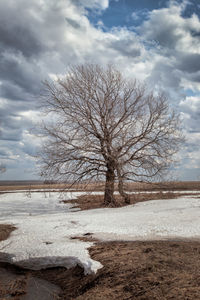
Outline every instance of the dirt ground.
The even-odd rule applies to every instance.
[[[12,271],[18,274],[18,281],[14,282],[13,288],[10,292],[10,299],[21,300],[20,296],[26,294],[26,280],[31,276],[44,279],[59,286],[62,290],[58,299],[96,300],[127,299],[153,300],[168,299],[182,299],[195,300],[200,299],[200,242],[182,241],[168,241],[140,242],[116,242],[98,243],[90,249],[90,254],[92,258],[101,262],[104,267],[98,271],[96,275],[85,276],[82,268],[78,266],[72,269],[68,270],[64,268],[54,268],[38,271],[31,271],[19,269],[13,269],[13,266],[6,266],[8,269],[12,267]],[[2,291],[0,286],[0,299],[6,299]]]
[[[79,300],[126,300],[130,299],[149,300],[163,300],[167,299],[194,300],[200,299],[200,241],[187,241],[175,240],[173,241],[150,241],[120,242],[95,242],[94,246],[89,249],[90,254],[92,258],[101,262],[103,266],[96,274],[85,276],[83,269],[79,266],[69,270],[60,267],[47,269],[39,271],[24,270],[15,266],[4,263],[0,263],[0,268],[6,269],[14,276],[12,280],[5,285],[0,284],[0,300],[10,299],[19,300],[26,296],[28,279],[33,276],[50,282],[61,288],[59,296],[54,296],[48,299]],[[76,201],[81,209],[88,209],[102,207],[102,196],[87,195],[79,197]],[[160,192],[157,194],[151,193],[132,196],[131,203],[147,200],[177,197],[178,194],[167,193],[165,194]],[[7,238],[15,228],[6,224],[0,226],[0,241]],[[122,206],[122,200],[117,196],[118,206]]]
[[[11,225],[7,224],[0,224],[0,241],[7,239],[12,231],[15,230],[15,227]]]
[[[78,207],[82,210],[101,208],[105,207],[103,201],[104,196],[102,195],[96,195],[89,194],[85,195],[80,195],[77,199],[71,200],[62,201],[62,202],[67,203],[74,203],[76,208]],[[167,199],[174,199],[181,196],[188,195],[187,192],[183,193],[178,193],[169,192],[165,193],[161,191],[157,191],[159,192],[150,192],[146,193],[134,194],[130,195],[130,204],[135,204],[139,202],[154,200]],[[116,205],[116,207],[121,207],[125,205],[124,201],[120,195],[115,195]],[[194,194],[197,196],[198,194],[200,197],[200,190],[199,193]]]

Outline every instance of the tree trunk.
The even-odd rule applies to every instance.
[[[104,204],[107,206],[115,206],[114,189],[114,181],[115,179],[114,168],[110,166],[109,165],[106,174],[105,192],[104,195]]]
[[[130,196],[126,193],[124,192],[123,179],[122,177],[119,169],[117,169],[118,181],[118,189],[119,193],[122,197],[123,198],[125,203],[128,204],[130,204]]]
[[[130,204],[130,196],[126,193],[124,192],[123,183],[122,179],[120,177],[118,185],[118,189],[120,194],[124,200],[124,201],[126,204]]]

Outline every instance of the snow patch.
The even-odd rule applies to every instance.
[[[75,239],[71,239],[72,237],[83,236],[88,232],[92,233],[93,237],[106,241],[111,240],[149,240],[178,238],[200,238],[200,199],[197,195],[182,197],[177,199],[165,200],[153,200],[119,208],[103,208],[84,211],[80,211],[72,212],[68,206],[66,210],[61,209],[57,210],[58,206],[64,207],[59,202],[61,197],[56,193],[51,192],[52,196],[47,200],[42,193],[31,193],[30,201],[25,193],[19,197],[13,194],[7,194],[4,200],[0,196],[0,210],[3,204],[8,202],[13,212],[18,205],[27,204],[27,201],[31,205],[39,205],[39,215],[36,210],[34,215],[23,214],[19,217],[20,213],[18,210],[18,215],[13,215],[5,217],[5,211],[0,211],[0,223],[10,223],[19,228],[13,232],[8,240],[0,242],[0,260],[2,252],[4,262],[6,253],[8,262],[13,262],[27,268],[38,269],[55,266],[62,266],[69,268],[77,264],[83,266],[86,274],[96,271],[103,266],[89,257],[88,248],[94,244],[89,242],[85,242]],[[68,200],[76,197],[82,193],[66,193],[63,197]],[[46,206],[52,205],[51,210],[41,214],[41,204],[44,202]]]

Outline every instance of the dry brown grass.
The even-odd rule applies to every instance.
[[[5,280],[5,277],[3,280],[4,284],[3,285],[5,286],[0,285],[0,299],[3,300],[9,299],[16,300],[20,300],[22,296],[25,296],[26,292],[27,279],[26,276],[20,276],[16,279],[11,279]]]
[[[143,191],[170,190],[168,191],[173,190],[171,191],[178,190],[200,190],[200,182],[198,181],[188,181],[180,182],[172,181],[170,182],[151,183],[127,183],[126,186],[127,190],[132,191],[139,191],[143,190]]]
[[[77,199],[63,201],[61,202],[68,203],[72,203],[76,206],[74,207],[78,207],[82,210],[101,208],[105,207],[104,204],[104,197],[103,195],[99,195],[85,194],[87,195],[82,195],[77,198]],[[180,196],[189,195],[186,193],[176,193],[170,192],[164,193],[161,191],[159,191],[155,193],[150,192],[148,193],[144,193],[140,192],[139,194],[134,194],[130,195],[130,204],[135,204],[139,202],[154,200],[167,199],[174,199]],[[120,207],[128,204],[125,204],[121,196],[119,195],[115,195],[116,203],[116,207]]]
[[[196,242],[191,243],[185,242],[120,242],[100,243],[90,249],[90,255],[95,259],[99,261],[104,265],[103,269],[99,270],[93,281],[85,287],[85,285],[81,290],[82,295],[76,298],[80,300],[115,299],[190,299],[199,299],[200,291],[200,243]]]
[[[55,184],[32,184],[4,185],[0,185],[0,191],[25,190],[28,189],[30,190],[41,189],[47,189],[45,190],[54,189],[61,189],[66,190],[69,188],[73,188],[73,190],[94,191],[103,191],[104,189],[104,182],[98,182],[100,183],[78,184],[72,186],[69,184],[63,184],[59,183]],[[174,182],[151,183],[134,183],[134,182],[126,184],[126,189],[129,191],[145,191],[168,190],[200,190],[200,182],[198,181],[192,181],[176,182],[172,181]],[[117,185],[115,185],[115,190],[117,190]]]
[[[64,188],[64,185],[60,184],[51,184],[53,185],[45,184],[38,184],[34,185],[1,185],[0,188],[0,192],[3,191],[7,191],[24,190],[30,190],[43,189],[47,190],[52,189],[60,189]]]
[[[0,224],[0,241],[7,239],[12,231],[16,229],[17,228],[9,224]]]
[[[184,299],[195,300],[199,299],[200,291],[200,242],[178,241],[152,241],[142,242],[138,241],[136,242],[105,242],[99,243],[90,248],[89,251],[92,258],[99,261],[104,265],[95,275],[84,276],[83,268],[77,266],[69,270],[62,268],[56,268],[38,271],[23,271],[31,275],[42,278],[60,286],[62,290],[62,294],[60,295],[60,299],[65,300],[126,300],[130,299],[149,300],[164,300],[173,299],[182,300]]]

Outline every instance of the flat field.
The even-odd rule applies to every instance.
[[[72,186],[69,184],[58,183],[50,184],[44,184],[43,182],[37,181],[0,181],[0,191],[26,190],[28,189],[30,190],[43,189],[47,190],[51,189],[66,189],[71,188],[74,190],[98,191],[104,191],[104,182],[100,183],[78,184]],[[125,187],[127,191],[151,191],[162,190],[160,191],[169,190],[200,190],[200,181],[183,181],[185,182],[171,181],[173,182],[150,183],[127,183]],[[117,186],[115,188],[117,191]]]
[[[0,299],[20,299],[30,296],[30,291],[28,287],[28,280],[31,278],[38,278],[54,284],[61,289],[59,293],[53,293],[46,299],[74,299],[85,300],[138,299],[142,300],[161,299],[199,299],[200,291],[200,241],[192,239],[178,239],[143,241],[110,241],[106,242],[95,239],[88,233],[83,236],[73,237],[86,242],[93,241],[93,245],[89,249],[90,257],[94,260],[100,262],[103,266],[96,274],[84,275],[84,271],[82,266],[78,265],[68,270],[63,267],[48,268],[36,271],[15,266],[4,262],[0,263],[0,279],[2,270],[8,270],[11,275],[6,282],[2,280],[0,287]],[[200,196],[200,182],[178,182],[176,183],[163,183],[162,188],[157,185],[152,186],[132,184],[128,187],[128,191],[144,191],[138,194],[134,194],[131,198],[132,204],[143,201],[162,199],[171,199],[190,194],[192,198],[194,190],[196,199]],[[95,208],[102,208],[102,195],[98,195],[89,194],[79,196],[78,199],[70,200],[77,203],[81,209],[86,211]],[[14,226],[7,224],[0,224],[0,241],[9,238],[9,234],[15,230]],[[19,190],[23,189],[27,190],[27,185],[10,186],[1,186],[1,191]],[[57,188],[53,185],[37,185],[31,186],[31,190],[43,188],[50,190]],[[86,188],[90,191],[95,190],[101,190],[102,186],[91,185]],[[118,206],[123,206],[122,200],[117,195]],[[36,298],[40,299],[42,293],[38,287],[38,294]],[[199,210],[200,206],[196,206],[195,210]],[[5,252],[1,247],[0,243],[0,251]],[[83,189],[79,185],[78,190]]]

